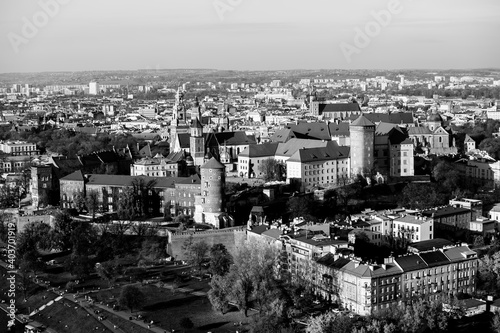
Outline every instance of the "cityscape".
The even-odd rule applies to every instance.
[[[500,62],[500,47],[494,42],[500,23],[500,3],[484,0],[480,5],[464,1],[361,0],[355,3],[293,0],[272,2],[235,0],[148,2],[41,0],[32,3],[6,2],[0,5],[2,52],[0,64],[0,332],[48,333],[113,332],[246,332],[253,333],[500,332]]]

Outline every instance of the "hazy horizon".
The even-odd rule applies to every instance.
[[[50,0],[26,1],[6,0],[0,3],[0,48],[0,73],[107,71],[118,70],[152,70],[199,69],[250,71],[308,70],[467,70],[500,68],[500,46],[496,41],[496,32],[500,30],[500,1],[482,0],[475,3],[465,0],[443,0],[436,2],[429,0],[386,0],[328,1],[275,0],[271,2],[262,0],[149,0],[142,2],[123,0],[108,0],[104,2],[95,0]],[[49,6],[49,14],[42,4],[55,3],[57,8]],[[382,11],[391,15],[377,18],[374,14]],[[36,31],[25,28],[31,24]],[[366,36],[359,37],[359,30]]]

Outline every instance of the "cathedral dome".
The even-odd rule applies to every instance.
[[[441,116],[437,113],[433,113],[432,115],[431,113],[427,119],[427,121],[432,122],[442,122],[443,120]]]

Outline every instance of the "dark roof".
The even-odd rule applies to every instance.
[[[361,109],[358,103],[333,103],[331,104],[319,104],[318,108],[319,112],[319,116],[320,115],[326,112],[357,112],[361,111]]]
[[[328,126],[325,122],[300,122],[296,124],[292,124],[287,126],[293,133],[292,137],[308,139],[325,140],[329,140],[331,139]]]
[[[408,112],[398,112],[389,114],[381,113],[363,113],[364,116],[369,120],[375,123],[379,123],[384,122],[382,123],[401,124],[413,124],[413,114]],[[357,115],[351,115],[346,118],[349,120],[355,120],[357,117]]]
[[[422,212],[422,215],[430,217],[440,217],[451,216],[459,214],[470,213],[471,211],[470,209],[458,207],[448,206],[444,206],[446,207],[442,207],[433,209],[426,210]]]
[[[278,129],[271,137],[270,140],[273,142],[283,142],[281,143],[287,142],[290,138],[295,137],[295,136],[290,128],[286,128],[282,129]]]
[[[352,127],[355,126],[364,127],[375,126],[375,124],[364,116],[362,113],[357,119],[352,122],[350,126]]]
[[[62,180],[71,181],[84,181],[84,176],[81,170],[78,170],[74,172],[62,178],[61,177],[61,182]]]
[[[210,160],[201,166],[201,169],[225,169],[225,166],[221,163],[214,157],[213,156]]]
[[[425,240],[427,241],[422,241],[410,244],[409,246],[415,249],[419,252],[423,252],[441,248],[448,246],[453,245],[453,242],[450,241],[445,239],[439,238],[434,238],[436,239]]]
[[[448,258],[440,251],[434,251],[430,252],[420,253],[419,256],[426,262],[429,267],[442,265],[450,262]]]
[[[190,133],[178,133],[177,135],[178,141],[179,139],[180,148],[189,148],[190,146],[190,137],[191,137]]]
[[[330,134],[330,136],[349,136],[350,134],[350,124],[347,122],[341,122],[337,124],[335,123],[330,123],[328,126]]]
[[[254,158],[254,157],[258,157],[275,156],[276,151],[279,144],[280,143],[265,143],[263,144],[253,144],[248,147],[242,152],[237,156],[240,156]]]
[[[340,146],[334,141],[328,141],[326,147],[310,148],[300,149],[294,154],[290,157],[288,161],[310,162],[317,161],[324,161],[336,159],[341,159],[349,157],[350,147],[344,146]]]
[[[339,269],[341,268],[350,262],[350,260],[342,257],[335,259],[335,256],[331,253],[329,253],[324,256],[318,259],[317,263],[325,266],[334,268]]]
[[[154,182],[154,188],[174,188],[175,184],[198,183],[196,177],[156,177],[138,176],[116,175],[110,175],[92,174],[88,176],[88,181],[87,185],[92,185],[115,186],[120,187],[131,186],[134,179],[143,179],[145,183],[152,181]]]
[[[408,138],[408,136],[404,133],[402,129],[398,127],[395,127],[389,131],[388,136],[388,137],[390,144],[398,144],[407,143],[409,142],[405,142]]]
[[[407,256],[403,256],[395,258],[394,260],[403,270],[404,271],[409,271],[421,269],[425,269],[427,266],[424,260],[418,255],[411,255]]]
[[[228,145],[243,145],[256,144],[255,136],[249,135],[242,131],[236,131],[234,132],[228,132],[210,133],[207,138],[207,146],[210,147]]]

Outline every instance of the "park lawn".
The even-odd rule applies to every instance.
[[[42,323],[46,326],[51,328],[58,332],[86,333],[91,332],[111,332],[104,325],[92,316],[88,316],[88,312],[76,304],[63,299],[44,309],[32,317],[32,319]],[[94,330],[97,326],[98,330]]]
[[[108,320],[119,328],[125,332],[144,333],[151,333],[151,331],[139,325],[138,325],[132,321],[125,319],[108,311],[96,307],[97,310],[98,308],[101,312],[101,314],[105,316],[107,320]]]
[[[197,332],[201,331],[224,332],[235,329],[234,323],[242,322],[244,324],[248,323],[249,319],[244,316],[241,312],[237,311],[230,312],[223,315],[219,312],[214,311],[210,302],[207,297],[201,297],[187,294],[189,295],[177,295],[177,298],[171,297],[161,302],[148,304],[143,309],[143,316],[148,320],[153,320],[157,326],[168,329],[182,330],[179,323],[182,318],[187,317],[194,323],[194,328],[184,332]]]
[[[173,293],[170,289],[160,288],[154,285],[147,285],[143,286],[136,284],[146,296],[146,302],[140,311],[134,311],[134,315],[139,313],[148,321],[154,320],[155,325],[167,330],[174,329],[177,331],[181,329],[179,322],[182,318],[187,317],[193,321],[195,328],[189,332],[209,331],[216,332],[224,332],[235,329],[234,323],[248,323],[249,318],[245,318],[244,314],[237,311],[233,311],[223,315],[219,312],[214,311],[210,302],[206,296],[196,296],[189,293],[183,293],[179,291]],[[121,289],[117,288],[111,290],[104,290],[91,294],[96,301],[112,304],[119,297]],[[182,285],[191,289],[201,286],[200,281],[196,281],[191,284],[187,283]],[[201,282],[207,284],[206,280]]]

